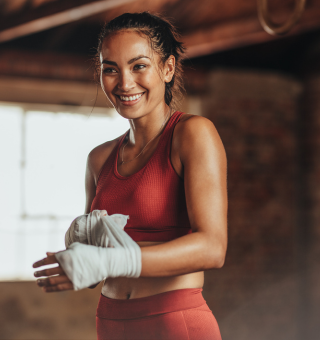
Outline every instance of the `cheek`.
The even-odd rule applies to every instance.
[[[140,78],[140,84],[144,86],[144,87],[152,92],[156,92],[161,91],[162,88],[164,88],[164,83],[160,78],[157,72],[146,72]]]
[[[113,85],[114,79],[106,77],[103,77],[103,75],[101,75],[100,80],[101,87],[105,93],[111,92],[113,88]]]

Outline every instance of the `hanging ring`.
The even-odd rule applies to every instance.
[[[295,0],[295,8],[294,12],[290,18],[283,24],[277,24],[272,21],[269,14],[268,7],[268,0],[258,0],[258,16],[261,24],[264,30],[268,33],[272,35],[281,35],[285,34],[290,31],[291,28],[298,22],[302,15],[305,7],[306,0]]]

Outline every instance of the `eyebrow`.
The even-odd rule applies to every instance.
[[[129,60],[128,63],[129,64],[131,64],[136,61],[143,58],[146,58],[151,59],[148,56],[140,55],[136,57]],[[116,62],[108,60],[106,60],[106,59],[102,61],[102,64],[110,64],[108,65],[118,66]]]

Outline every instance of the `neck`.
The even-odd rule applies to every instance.
[[[135,147],[139,149],[143,148],[149,141],[162,131],[163,127],[170,117],[172,113],[170,107],[166,105],[147,114],[142,117],[134,119],[129,119],[130,127],[129,139],[128,143]]]

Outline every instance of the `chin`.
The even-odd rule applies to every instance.
[[[128,119],[133,119],[137,118],[141,116],[143,116],[144,110],[143,110],[140,108],[126,107],[125,108],[121,107],[115,107],[116,110],[123,118]]]

